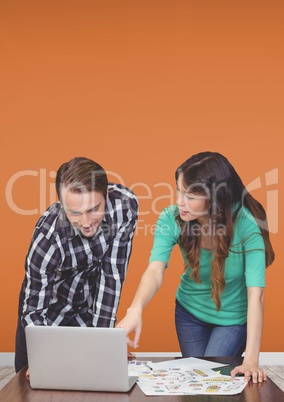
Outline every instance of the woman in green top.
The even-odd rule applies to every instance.
[[[184,162],[176,171],[177,195],[177,204],[164,209],[158,220],[149,265],[143,275],[134,299],[124,318],[117,326],[125,329],[127,334],[134,332],[134,340],[128,339],[129,345],[136,348],[140,337],[142,326],[142,310],[162,285],[164,273],[173,247],[178,243],[185,262],[185,268],[176,295],[176,304],[175,317],[177,333],[183,357],[194,356],[232,356],[241,355],[246,350],[243,364],[235,368],[231,374],[244,373],[246,381],[251,375],[254,383],[266,380],[266,374],[259,366],[259,357],[263,320],[263,304],[265,281],[265,269],[274,261],[274,254],[269,238],[266,215],[262,206],[247,191],[240,178],[228,160],[219,153],[204,152],[195,155]]]

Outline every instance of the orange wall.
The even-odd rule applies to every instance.
[[[281,297],[284,282],[283,259],[283,213],[276,202],[279,195],[279,206],[283,204],[283,151],[279,142],[283,134],[284,6],[282,1],[185,1],[179,0],[135,1],[36,1],[9,0],[0,4],[1,91],[1,215],[0,352],[14,352],[14,336],[17,313],[17,298],[24,271],[24,260],[34,225],[41,211],[54,200],[54,173],[61,163],[75,156],[87,156],[101,163],[110,172],[110,177],[123,182],[135,190],[140,199],[140,217],[128,274],[124,288],[118,316],[122,318],[133,296],[139,280],[147,264],[152,242],[152,230],[159,212],[174,199],[174,172],[176,167],[193,153],[205,150],[219,151],[228,157],[247,186],[260,177],[261,185],[253,184],[253,193],[268,209],[273,231],[271,237],[277,256],[274,265],[267,270],[266,310],[262,351],[283,351],[283,313]],[[143,331],[139,351],[178,351],[173,318],[175,291],[183,269],[178,250],[174,250],[163,287],[145,311]],[[265,173],[279,169],[271,173],[274,185]],[[22,210],[31,211],[32,215],[24,215]]]

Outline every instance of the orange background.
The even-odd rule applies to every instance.
[[[130,0],[33,1],[9,0],[0,4],[1,156],[1,215],[0,352],[14,352],[14,337],[17,314],[17,299],[24,271],[24,261],[34,225],[40,214],[54,199],[54,173],[62,163],[76,156],[87,156],[102,164],[113,180],[122,182],[133,188],[140,200],[140,216],[132,255],[117,317],[122,318],[131,301],[143,271],[146,267],[153,239],[152,231],[159,212],[174,199],[174,172],[177,166],[194,153],[206,150],[219,151],[229,158],[246,185],[260,177],[262,186],[252,194],[267,207],[268,190],[273,199],[279,195],[279,206],[283,204],[282,195],[283,149],[279,143],[283,134],[284,6],[282,1],[232,1]],[[183,268],[179,251],[174,249],[163,287],[144,312],[144,324],[139,351],[179,351],[173,319],[175,291]],[[283,351],[283,255],[282,210],[275,205],[269,210],[275,229],[271,236],[277,260],[268,270],[262,351]],[[279,184],[265,185],[265,173],[279,168]],[[18,209],[36,211],[26,216]]]

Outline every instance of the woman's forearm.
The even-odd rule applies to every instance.
[[[242,365],[236,367],[231,371],[232,378],[239,373],[244,374],[245,382],[252,378],[253,383],[261,382],[267,380],[267,375],[265,371],[259,367],[259,355],[261,343],[263,322],[264,300],[264,292],[263,288],[257,287],[250,287],[248,290],[248,302],[247,325],[247,341],[245,355]]]
[[[127,342],[131,347],[137,348],[139,342],[140,336],[142,329],[142,312],[144,308],[147,304],[153,297],[162,285],[166,264],[162,262],[157,261],[150,263],[143,275],[133,300],[130,306],[127,310],[127,314],[117,325],[118,328],[124,328],[127,334]],[[129,334],[133,332],[134,336],[133,340],[130,339]]]
[[[247,341],[244,362],[252,362],[258,365],[259,359],[259,355],[261,343],[262,335],[263,324],[264,306],[264,289],[259,287],[252,287],[248,289],[248,302],[247,325]]]
[[[140,282],[133,300],[128,310],[129,311],[134,309],[142,313],[143,310],[148,303],[158,291],[162,284],[164,275],[164,271],[166,264],[158,261],[153,261],[155,262],[150,263],[148,267],[142,276]]]

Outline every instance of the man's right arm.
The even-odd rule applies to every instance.
[[[58,249],[54,241],[52,242],[51,238],[46,236],[36,227],[32,240],[26,259],[25,266],[26,273],[25,276],[23,292],[22,325],[24,326],[32,324],[35,325],[47,325],[46,314],[53,291],[53,286],[55,274],[55,269],[58,264]]]
[[[134,348],[138,347],[140,337],[142,329],[142,314],[143,310],[148,303],[154,296],[160,288],[163,282],[165,267],[166,269],[166,263],[159,261],[152,261],[148,266],[142,277],[135,295],[130,307],[128,308],[126,316],[115,326],[119,328],[124,328],[127,334],[128,335],[134,331],[134,337],[132,341],[129,337],[127,341],[129,345]]]

